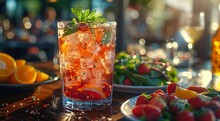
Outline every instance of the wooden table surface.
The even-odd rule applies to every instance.
[[[117,92],[113,92],[113,101],[111,106],[106,109],[98,111],[82,112],[71,112],[67,111],[62,108],[61,100],[61,83],[59,79],[57,81],[39,86],[31,90],[28,88],[23,90],[19,90],[15,88],[0,88],[0,120],[11,121],[21,121],[19,120],[28,121],[53,121],[51,120],[58,121],[88,121],[92,120],[103,121],[127,121],[128,119],[124,117],[120,110],[120,107],[122,103],[130,98],[139,95],[137,94],[133,94]],[[52,72],[58,75],[59,73],[59,66],[55,65],[51,62],[36,62],[34,63],[28,63],[33,65],[37,68],[45,71]],[[203,82],[199,85],[207,85],[207,73],[205,73],[205,81],[200,81]],[[205,64],[197,64],[200,65],[207,65]]]
[[[85,121],[95,120],[102,121],[125,121],[127,120],[120,111],[120,107],[122,103],[128,99],[139,94],[131,94],[115,92],[113,94],[113,101],[111,106],[106,109],[98,111],[82,112],[69,112],[63,109],[61,103],[61,81],[60,80],[39,86],[35,89],[29,89],[19,90],[15,88],[0,88],[0,120],[13,121],[17,121],[21,120],[28,121],[36,120],[45,121],[55,120],[56,121],[70,121],[74,120]],[[37,63],[30,63],[37,68],[52,72],[58,74],[59,72],[58,66],[53,65],[53,63],[49,62],[41,62]]]

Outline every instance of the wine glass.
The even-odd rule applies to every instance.
[[[203,33],[205,26],[205,16],[204,12],[197,12],[199,13],[188,14],[190,13],[185,13],[181,15],[180,20],[180,32],[187,44],[187,45],[190,55],[189,59],[188,72],[187,76],[190,80],[193,77],[197,76],[198,72],[197,74],[194,70],[193,72],[192,66],[194,62],[194,58],[195,54],[194,48],[195,44],[196,44],[203,34]]]

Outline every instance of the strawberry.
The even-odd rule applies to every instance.
[[[141,117],[144,116],[143,111],[143,110],[145,106],[146,105],[148,104],[141,104],[143,105],[138,105],[133,108],[132,111],[133,115],[137,117]]]
[[[220,102],[220,96],[216,96],[211,99],[214,100],[215,100]]]
[[[199,108],[207,106],[209,101],[212,99],[203,95],[200,95],[189,99],[188,100],[189,105],[190,104],[192,108]]]
[[[151,94],[152,98],[157,95],[158,95],[162,98],[165,99],[166,96],[165,95],[164,91],[160,89],[157,90],[153,93]]]
[[[146,104],[145,106],[144,104],[143,110],[143,114],[146,120],[149,121],[155,121],[159,119],[162,113],[160,108],[159,108],[155,106],[150,104]]]
[[[141,74],[149,74],[150,72],[150,68],[144,64],[140,64],[138,67],[138,73]]]
[[[213,100],[209,102],[207,106],[207,108],[211,109],[214,113],[216,118],[218,118],[219,120],[220,116],[220,102],[215,100]]]
[[[169,109],[172,113],[176,114],[177,113],[184,110],[186,107],[185,103],[178,101],[172,101],[171,103],[170,101]]]
[[[135,103],[136,107],[138,105],[144,104],[148,104],[149,101],[145,94],[140,94],[142,95],[139,95],[136,101],[136,105]]]
[[[166,107],[166,103],[165,102],[162,98],[156,97],[155,98],[151,98],[148,104],[150,104],[154,105],[162,110]]]
[[[200,112],[200,113],[196,115],[196,120],[201,121],[216,121],[215,115],[213,111],[207,108],[203,108]]]
[[[79,27],[78,25],[79,29],[79,30],[84,31],[88,30],[88,24],[84,22],[80,22]]]
[[[165,99],[168,106],[172,101],[177,101],[177,97],[174,95],[168,95]]]
[[[195,117],[193,113],[187,110],[183,111],[182,111],[177,114],[176,119],[178,121],[195,121]]]
[[[132,85],[132,83],[130,79],[125,79],[123,82],[124,85]]]
[[[207,92],[209,90],[207,88],[199,86],[191,86],[186,89],[194,91],[198,93]]]
[[[170,84],[169,84],[166,89],[166,90],[168,94],[169,95],[173,93],[175,93],[176,87],[176,86],[180,86],[176,83],[174,82]]]

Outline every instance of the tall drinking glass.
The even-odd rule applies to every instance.
[[[116,31],[116,22],[92,23],[80,23],[72,26],[69,21],[61,21],[57,23],[58,27],[58,43],[59,49],[60,71],[60,75],[62,83],[62,100],[64,108],[71,110],[90,111],[103,109],[112,104],[112,96],[113,88],[112,86],[114,74],[113,72],[114,68],[115,49]]]
[[[192,14],[186,13],[181,16],[180,23],[181,31],[180,31],[184,39],[187,43],[187,46],[189,50],[190,54],[188,70],[188,77],[191,78],[197,75],[197,74],[194,70],[193,72],[192,66],[194,62],[194,58],[195,54],[194,47],[197,42],[201,37],[203,33],[205,26],[205,21],[204,12],[198,12],[200,13],[196,13]]]

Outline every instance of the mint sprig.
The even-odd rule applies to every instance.
[[[66,25],[69,27],[65,27],[64,32],[64,36],[66,36],[79,30],[80,23],[98,23],[107,21],[107,19],[102,16],[102,14],[96,12],[96,10],[92,11],[92,12],[88,9],[84,10],[75,8],[71,8],[71,12],[75,15],[75,19],[74,17],[71,22]],[[106,39],[104,43],[107,43],[107,41],[109,37],[109,34],[108,36],[103,39]],[[79,26],[75,26],[78,24],[79,24]]]
[[[105,22],[106,20],[106,18],[104,18],[103,19],[102,14],[96,13],[96,10],[95,10],[91,12],[90,11],[89,9],[88,9],[84,11],[82,9],[72,8],[71,9],[72,13],[77,17],[75,18],[74,19],[73,17],[72,22],[76,24],[76,23],[85,22]]]

